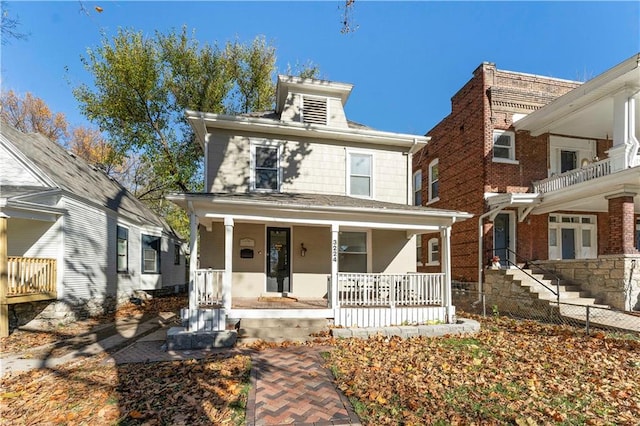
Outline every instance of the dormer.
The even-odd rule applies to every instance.
[[[276,97],[276,112],[281,115],[281,120],[285,122],[295,122],[313,125],[324,125],[339,128],[349,128],[344,111],[344,106],[354,85],[323,80],[280,75],[277,80]]]

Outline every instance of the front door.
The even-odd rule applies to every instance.
[[[494,220],[494,255],[500,257],[500,263],[503,268],[509,267],[509,263],[507,261],[509,255],[508,250],[510,243],[510,227],[509,214],[500,213],[496,216]]]
[[[290,228],[281,228],[269,227],[267,230],[267,245],[266,268],[267,292],[291,292],[290,283]]]
[[[562,259],[575,259],[575,230],[572,228],[561,228],[562,252]]]

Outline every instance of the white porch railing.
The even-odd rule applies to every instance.
[[[194,283],[195,299],[197,306],[203,306],[218,305],[222,303],[222,285],[224,273],[224,270],[204,269],[197,269],[195,272]]]
[[[560,190],[573,185],[602,177],[611,174],[611,160],[609,158],[590,164],[584,167],[566,172],[534,183],[533,188],[535,193],[547,193],[553,191]]]
[[[401,274],[339,273],[338,278],[338,306],[369,306],[373,307],[386,306],[443,306],[444,300],[444,273],[426,274],[417,273]]]

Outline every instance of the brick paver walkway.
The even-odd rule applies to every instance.
[[[353,411],[349,402],[335,386],[330,372],[322,366],[323,362],[320,353],[328,348],[308,347],[290,347],[270,349],[258,352],[252,356],[252,385],[247,406],[246,420],[248,426],[273,425],[336,425],[359,424],[358,418]]]

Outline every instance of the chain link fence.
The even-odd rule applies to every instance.
[[[518,319],[534,320],[542,323],[562,325],[574,328],[578,331],[589,334],[598,330],[612,333],[628,335],[632,338],[640,338],[640,312],[626,312],[595,305],[579,305],[561,301],[553,301],[537,299],[530,297],[520,297],[481,293],[473,289],[466,288],[462,285],[454,285],[452,296],[458,317],[464,316],[464,313],[471,313],[482,316],[506,316]]]

